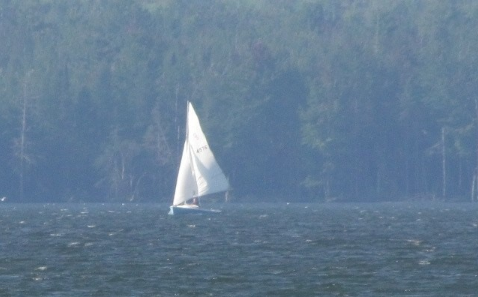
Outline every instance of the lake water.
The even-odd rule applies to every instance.
[[[58,204],[54,205],[30,204],[0,204],[0,296],[285,296],[478,296],[478,204],[399,204],[226,204],[221,215],[177,217],[167,215],[168,205],[152,204]]]

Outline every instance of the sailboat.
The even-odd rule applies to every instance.
[[[229,191],[229,182],[215,159],[200,125],[199,119],[191,103],[187,101],[187,115],[186,136],[179,168],[173,202],[170,208],[169,214],[174,215],[192,213],[200,214],[203,213],[217,213],[221,210],[207,209],[200,207],[199,200],[204,196],[216,193]]]

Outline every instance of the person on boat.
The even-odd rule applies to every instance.
[[[195,197],[191,200],[191,204],[194,205],[199,206],[199,201],[197,197]]]

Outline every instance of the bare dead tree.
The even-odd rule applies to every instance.
[[[20,129],[18,137],[15,138],[13,146],[14,154],[18,161],[19,187],[19,197],[20,201],[24,201],[24,192],[26,172],[29,166],[35,162],[29,150],[30,142],[29,138],[28,138],[30,114],[33,107],[33,99],[35,98],[32,94],[32,75],[35,71],[32,69],[27,72],[23,80],[23,87],[19,105],[21,110],[20,117]]]

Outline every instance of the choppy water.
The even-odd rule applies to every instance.
[[[478,296],[478,204],[367,204],[361,205],[339,204],[262,204],[254,205],[226,204],[222,215],[204,216],[172,217],[167,215],[168,205],[141,204],[116,205],[78,204],[38,205],[0,204],[0,296]]]

